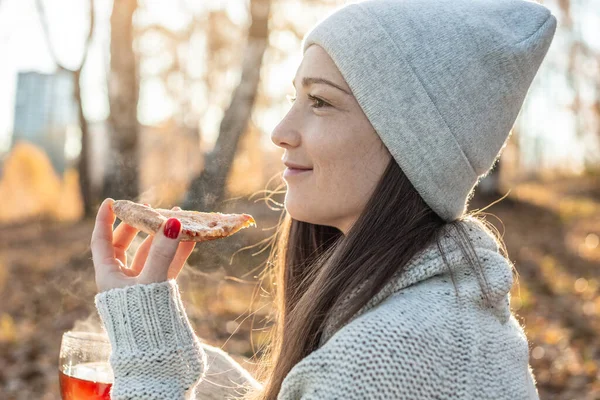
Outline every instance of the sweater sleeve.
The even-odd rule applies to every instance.
[[[114,381],[111,391],[111,400],[141,399],[185,399],[194,398],[196,387],[206,373],[206,354],[194,333],[183,307],[176,282],[173,280],[164,282],[145,285],[139,284],[123,288],[112,289],[95,295],[95,304],[108,335],[112,348],[110,360],[114,375]]]
[[[115,289],[98,294],[95,299],[97,308],[114,350],[110,360],[115,376],[111,399],[145,398],[150,399],[172,399],[195,398],[207,400],[239,397],[249,390],[260,390],[263,386],[247,371],[225,352],[198,340],[185,313],[176,281],[147,285],[137,285],[120,289]]]

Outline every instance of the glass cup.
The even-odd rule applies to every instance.
[[[62,339],[59,358],[59,379],[62,400],[110,400],[109,395],[113,380],[113,374],[109,362],[111,347],[106,335],[96,333],[75,331],[68,331],[63,334]]]

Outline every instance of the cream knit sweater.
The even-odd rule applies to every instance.
[[[435,244],[427,248],[412,260],[404,273],[396,277],[343,327],[336,332],[326,329],[319,348],[298,363],[284,380],[278,400],[353,399],[473,399],[506,400],[539,399],[528,360],[528,343],[523,330],[509,309],[509,291],[513,282],[512,266],[498,251],[497,243],[479,222],[468,218],[463,222],[469,230],[469,237],[481,262],[494,306],[490,309],[484,306],[476,273],[467,266],[456,243],[446,235],[442,244],[452,269],[458,292]],[[245,386],[260,386],[242,368],[222,353],[213,351],[196,337],[184,311],[176,282],[172,281],[110,290],[96,295],[96,305],[113,347],[111,358],[115,379],[111,395],[113,400],[149,399],[232,398],[243,393]],[[210,374],[227,378],[229,390],[223,391],[222,384],[214,385]]]

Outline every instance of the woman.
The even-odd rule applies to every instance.
[[[556,28],[556,19],[544,6],[524,0],[376,0],[346,5],[320,22],[303,40],[304,57],[294,79],[297,95],[289,112],[272,133],[272,142],[285,150],[286,216],[280,227],[277,252],[273,254],[279,280],[277,329],[265,362],[266,376],[260,384],[231,362],[237,381],[250,390],[245,398],[276,399],[538,399],[535,383],[528,361],[528,341],[509,308],[509,294],[514,274],[499,239],[477,218],[464,212],[477,181],[491,169],[507,138],[530,85],[548,49]],[[178,242],[179,221],[169,220],[160,234],[139,249],[131,269],[123,268],[123,253],[137,232],[123,223],[112,233],[113,215],[108,198],[99,209],[92,245],[99,294],[95,300],[114,349],[111,360],[115,374],[112,399],[149,398],[176,399],[192,397],[211,371],[206,352],[187,320],[175,279],[193,245]]]

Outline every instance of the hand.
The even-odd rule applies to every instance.
[[[112,228],[116,217],[112,209],[113,199],[108,198],[104,200],[98,211],[91,241],[91,247],[97,287],[99,292],[139,284],[146,284],[166,281],[177,277],[195,246],[195,242],[179,242],[181,225],[174,217],[163,223],[155,236],[148,236],[138,248],[130,267],[127,267],[126,251],[139,231],[131,226],[123,222],[113,232]],[[177,236],[174,240],[164,235],[164,229],[168,223],[170,229],[176,229]],[[174,206],[174,210],[181,209]]]

